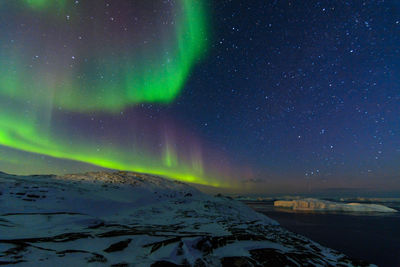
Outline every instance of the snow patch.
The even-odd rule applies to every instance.
[[[45,175],[33,176],[19,176],[0,173],[0,264],[15,264],[25,266],[79,266],[83,265],[106,266],[128,264],[135,266],[150,266],[155,263],[159,266],[172,263],[187,266],[228,266],[257,264],[261,266],[269,266],[278,260],[283,264],[310,265],[335,265],[350,266],[355,265],[353,260],[340,253],[320,245],[306,238],[283,229],[277,222],[251,209],[241,202],[222,196],[214,197],[203,193],[184,183],[146,174],[127,172],[93,172],[82,174],[74,174],[62,176]]]

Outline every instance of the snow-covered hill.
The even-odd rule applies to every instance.
[[[125,172],[100,172],[59,176],[18,176],[0,173],[0,264],[16,264],[20,266],[164,266],[273,266],[332,265],[343,264],[344,266],[363,265],[363,262],[353,260],[338,252],[321,246],[314,242],[284,229],[271,219],[252,210],[238,201],[223,197],[214,197],[204,194],[192,187],[180,182],[144,174]]]
[[[397,210],[387,207],[383,205],[375,204],[348,203],[341,203],[323,200],[311,198],[304,198],[306,199],[286,200],[279,200],[274,202],[274,206],[288,208],[295,210],[308,211],[333,211],[356,212],[397,212]]]

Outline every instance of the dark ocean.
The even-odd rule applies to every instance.
[[[334,249],[354,258],[362,259],[379,266],[396,267],[400,267],[400,212],[387,214],[381,213],[356,214],[354,213],[316,213],[296,212],[274,207],[272,201],[259,201],[255,202],[244,202],[254,209],[277,221],[287,229],[307,237],[323,245]],[[400,202],[392,203],[378,203],[400,210]]]

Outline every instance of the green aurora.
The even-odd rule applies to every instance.
[[[106,29],[98,30],[99,26],[93,23],[82,28],[80,20],[67,10],[74,11],[65,1],[25,0],[30,12],[39,23],[28,26],[25,33],[18,36],[7,34],[12,41],[20,43],[12,45],[2,44],[0,77],[1,95],[35,102],[42,105],[51,101],[53,106],[78,112],[97,111],[106,111],[117,112],[135,104],[146,103],[170,103],[179,95],[193,66],[205,53],[207,44],[207,32],[206,13],[200,1],[183,0],[179,2],[182,6],[182,12],[175,11],[179,16],[173,25],[159,25],[151,30],[151,34],[166,35],[152,44],[140,45],[141,42],[149,42],[144,38],[139,40],[124,33],[111,33]],[[50,41],[32,40],[42,28],[53,33]],[[111,38],[117,38],[109,43],[110,47],[104,48],[101,39],[107,34],[112,34]],[[1,8],[3,12],[11,8],[19,12],[23,5],[10,4]],[[23,47],[29,42],[34,42],[33,47]],[[125,46],[122,51],[119,43],[123,41]],[[59,29],[66,33],[53,32]],[[47,62],[42,62],[41,58],[46,58]]]
[[[181,8],[172,9],[174,22],[153,31],[153,35],[164,33],[158,41],[156,37],[145,46],[150,34],[144,33],[114,32],[112,21],[104,22],[104,17],[96,24],[87,23],[82,27],[82,22],[77,19],[79,12],[88,12],[73,5],[73,1],[25,0],[22,1],[9,1],[0,6],[2,16],[1,23],[5,24],[11,16],[13,21],[2,34],[0,49],[0,145],[11,148],[58,158],[83,162],[107,168],[150,173],[204,185],[227,186],[232,184],[224,180],[220,171],[210,168],[205,171],[203,159],[197,144],[187,152],[181,152],[173,138],[165,138],[161,151],[148,144],[144,145],[125,137],[125,145],[117,144],[118,136],[92,137],[75,125],[69,125],[66,121],[69,114],[81,114],[82,120],[101,119],[102,114],[117,116],[126,109],[142,103],[169,104],[178,96],[195,63],[204,55],[207,44],[207,15],[201,1],[182,0],[177,2]],[[95,15],[103,14],[104,1],[96,1],[98,7],[93,11]],[[105,43],[98,36],[111,34],[110,39],[116,42]],[[130,131],[121,124],[117,127],[119,131]],[[72,133],[69,128],[75,129]],[[86,42],[81,44],[81,39]]]

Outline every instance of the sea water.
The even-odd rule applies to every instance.
[[[282,226],[291,231],[307,237],[327,247],[334,249],[354,258],[362,259],[380,266],[400,267],[400,212],[396,213],[362,213],[302,212],[279,208],[273,206],[273,201],[256,201],[254,202],[246,202],[249,206],[258,211],[279,222]],[[400,211],[400,202],[378,202],[381,204],[396,209]]]

